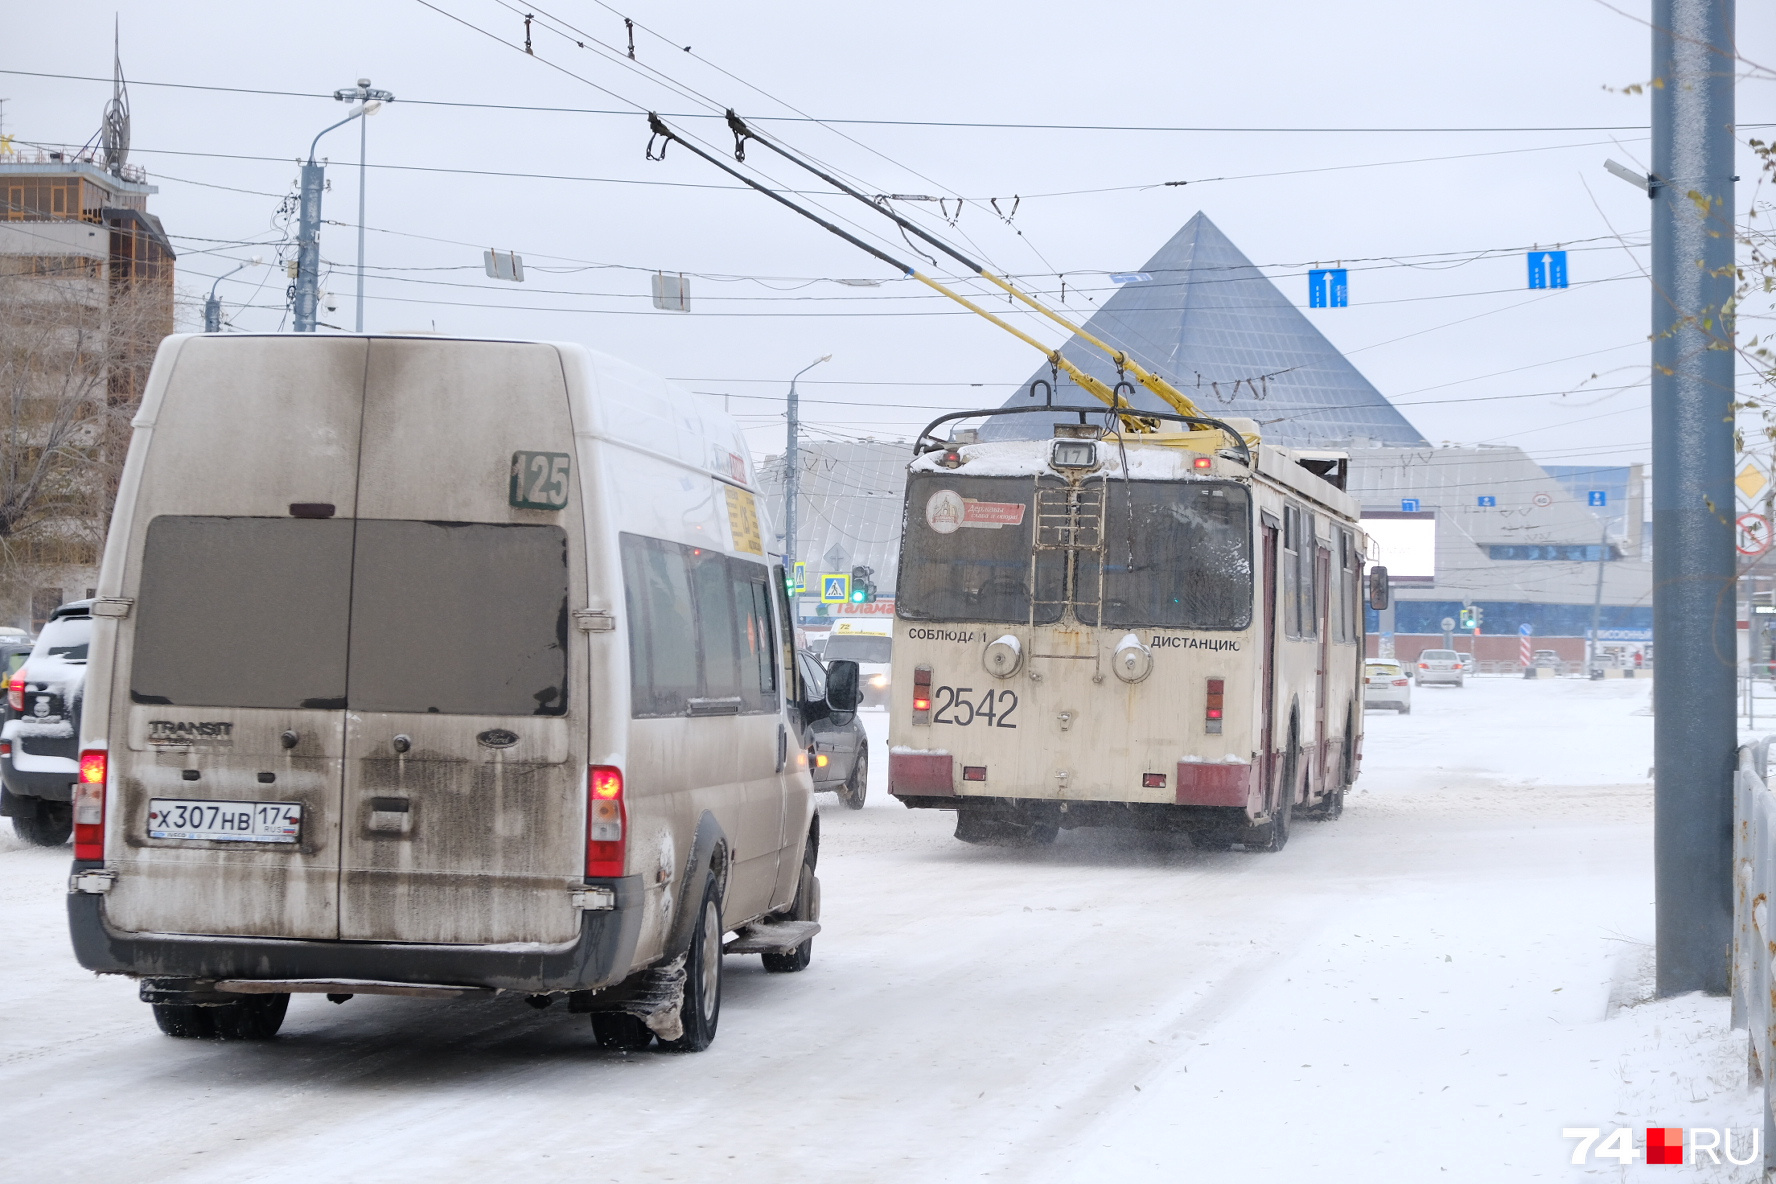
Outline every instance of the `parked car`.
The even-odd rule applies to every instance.
[[[7,679],[6,721],[0,728],[0,815],[10,816],[16,834],[29,843],[56,848],[67,842],[73,829],[72,796],[78,773],[78,741],[92,623],[90,599],[58,606],[19,667]]]
[[[1531,667],[1559,669],[1562,664],[1562,660],[1558,652],[1550,649],[1539,649],[1532,652]]]
[[[1364,707],[1391,708],[1404,715],[1410,713],[1411,695],[1411,680],[1404,665],[1398,661],[1390,659],[1370,659],[1365,663]]]
[[[848,680],[854,687],[859,677],[858,663],[840,658],[826,664],[804,649],[797,654],[804,690],[802,709],[805,745],[810,749],[810,768],[816,792],[835,792],[848,809],[861,809],[865,802],[868,774],[867,736],[856,711],[834,710],[828,701],[834,684]]]
[[[1477,663],[1475,655],[1471,652],[1462,651],[1460,654],[1464,676],[1476,673]]]
[[[1419,686],[1436,683],[1451,684],[1459,688],[1464,685],[1465,668],[1460,652],[1446,649],[1428,649],[1420,652],[1416,666],[1416,681]]]

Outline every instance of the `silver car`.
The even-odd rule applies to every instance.
[[[1464,685],[1465,667],[1462,655],[1457,651],[1446,649],[1430,649],[1421,651],[1416,664],[1416,681],[1419,686],[1436,683],[1451,684],[1459,688]]]
[[[1392,659],[1370,659],[1365,662],[1364,679],[1364,707],[1393,709],[1404,715],[1410,713],[1412,684],[1404,664]]]

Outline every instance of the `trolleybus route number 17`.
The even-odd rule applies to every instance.
[[[998,690],[988,689],[977,704],[964,697],[974,692],[974,688],[939,686],[934,688],[934,709],[931,722],[969,726],[978,719],[984,718],[988,727],[1016,729],[1017,725],[1008,721],[1018,705],[1017,695],[1009,689]],[[946,718],[946,711],[965,709],[968,713],[967,718]]]

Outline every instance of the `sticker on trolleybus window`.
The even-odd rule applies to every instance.
[[[954,490],[938,490],[928,499],[925,514],[928,525],[935,533],[950,534],[961,528],[997,528],[1008,525],[1021,527],[1027,507],[1022,503],[991,502],[965,498]]]

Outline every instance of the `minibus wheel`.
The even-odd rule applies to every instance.
[[[21,812],[12,819],[14,829],[19,838],[30,844],[46,847],[59,847],[67,843],[72,833],[72,804],[19,796],[15,799]]]
[[[173,1004],[157,1003],[151,1005],[156,1024],[163,1033],[171,1037],[190,1039],[210,1038],[216,1034],[208,1013],[213,1009],[186,1004]]]
[[[813,866],[805,862],[802,867],[794,901],[786,917],[790,920],[818,920],[818,886]],[[773,973],[792,973],[802,971],[811,963],[812,937],[785,953],[765,953],[761,954],[764,970]]]
[[[206,1009],[213,1013],[210,1018],[217,1036],[225,1040],[267,1040],[276,1036],[285,1017],[290,997],[287,993],[245,995],[237,1002]]]
[[[686,961],[686,983],[680,1009],[682,1034],[678,1039],[660,1041],[661,1047],[672,1051],[693,1052],[705,1050],[714,1039],[719,1018],[721,985],[723,931],[720,910],[720,897],[715,876],[707,878]]]

